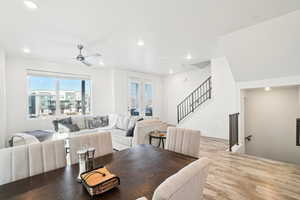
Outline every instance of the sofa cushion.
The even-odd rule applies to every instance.
[[[116,124],[116,128],[123,130],[128,130],[129,118],[130,117],[123,116],[119,116]]]
[[[118,120],[118,115],[116,114],[110,114],[108,115],[109,117],[109,127],[115,128]]]

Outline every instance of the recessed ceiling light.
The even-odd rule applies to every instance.
[[[140,39],[139,41],[138,39],[137,45],[140,46],[144,46],[144,41]]]
[[[27,54],[30,54],[31,52],[31,50],[30,49],[25,47],[24,49],[23,47],[23,52]]]
[[[191,60],[192,58],[191,54],[189,52],[186,57],[187,60]]]
[[[271,91],[271,87],[265,87],[265,91]]]
[[[24,3],[26,7],[32,10],[36,10],[38,7],[36,3],[32,1],[26,0],[24,2]]]
[[[169,74],[173,74],[173,72],[174,74],[173,69],[169,69]]]
[[[103,61],[101,61],[103,60],[99,61],[99,65],[102,66],[104,66],[105,65]]]

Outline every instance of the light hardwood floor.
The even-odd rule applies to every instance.
[[[287,163],[279,162],[247,155],[243,154],[231,153],[227,151],[228,147],[228,142],[225,140],[221,140],[212,138],[202,137],[200,156],[205,156],[213,160],[210,169],[206,186],[204,190],[204,199],[207,200],[283,200],[300,200],[300,166]]]

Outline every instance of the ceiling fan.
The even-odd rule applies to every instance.
[[[77,46],[78,50],[79,48],[79,54],[75,59],[80,62],[87,66],[92,66],[92,64],[87,61],[86,58],[91,57],[101,57],[101,54],[97,53],[92,55],[84,56],[82,53],[84,46],[80,44],[78,45]]]

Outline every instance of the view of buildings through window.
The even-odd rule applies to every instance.
[[[42,76],[34,76],[28,75],[28,104],[29,118],[36,118],[48,116],[61,115],[71,115],[86,114],[90,114],[91,110],[91,89],[90,80],[63,78],[50,77]]]
[[[138,81],[130,81],[129,86],[129,104],[128,106],[130,115],[133,116],[138,116],[142,115],[149,116],[153,116],[153,97],[152,84],[150,83],[145,83]]]

